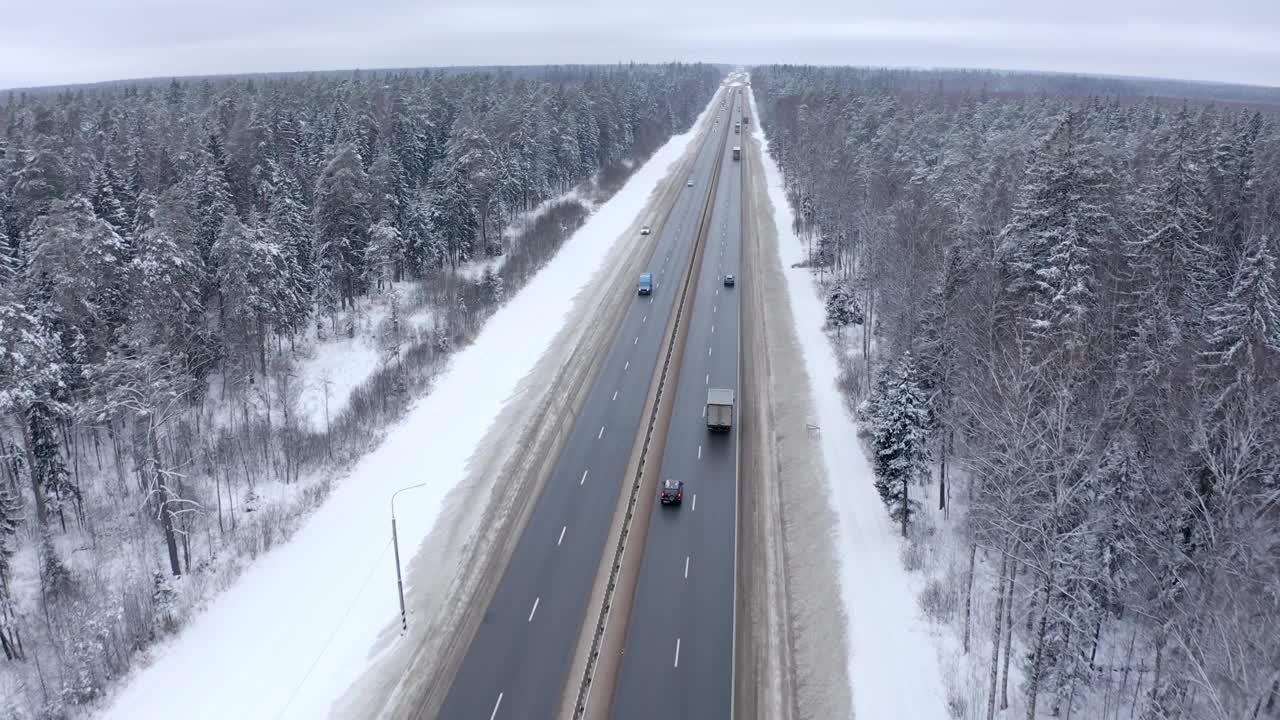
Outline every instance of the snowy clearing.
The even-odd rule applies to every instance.
[[[395,500],[403,566],[407,566],[438,516],[446,495],[465,477],[476,445],[563,325],[579,291],[588,282],[694,135],[692,131],[669,140],[562,248],[545,269],[491,318],[473,344],[455,355],[431,394],[414,404],[402,423],[390,429],[383,443],[358,462],[290,542],[265,555],[181,633],[154,652],[152,662],[119,691],[102,717],[114,720],[169,720],[178,706],[185,718],[318,718],[327,715],[333,702],[374,660],[370,652],[382,631],[400,622],[391,542],[389,500],[396,489],[423,483]]]
[[[838,518],[836,539],[843,602],[849,637],[848,675],[851,679],[854,717],[863,720],[910,718],[914,720],[943,720],[948,717],[935,637],[917,605],[918,586],[899,561],[902,544],[873,485],[873,471],[858,442],[855,425],[838,390],[839,364],[824,330],[825,310],[810,271],[792,266],[805,260],[805,248],[793,231],[794,221],[778,166],[765,151],[764,164],[779,242],[779,253],[787,283],[792,313],[815,394],[812,400],[817,411],[832,505]],[[758,122],[751,124],[753,135],[767,148],[767,142]],[[752,117],[760,117],[751,94]]]

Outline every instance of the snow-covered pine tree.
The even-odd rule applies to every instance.
[[[371,229],[364,264],[367,275],[365,282],[372,285],[380,292],[386,287],[399,280],[404,263],[404,249],[400,233],[391,221],[384,219],[376,222]]]
[[[70,570],[66,565],[57,551],[49,532],[46,530],[41,532],[40,559],[40,579],[43,596],[45,601],[59,601],[74,590],[75,580]]]
[[[404,213],[407,208],[409,192],[406,175],[400,162],[394,154],[384,151],[375,158],[369,169],[369,209],[371,218],[375,223],[383,221],[399,231],[403,229]]]
[[[228,179],[224,153],[221,140],[217,134],[211,134],[194,158],[193,175],[183,180],[195,203],[197,228],[196,245],[207,274],[204,281],[204,287],[207,299],[214,294],[218,269],[212,255],[212,248],[217,241],[227,216],[235,214],[230,183]]]
[[[161,620],[163,628],[170,631],[173,627],[178,595],[168,575],[158,570],[152,574],[152,590],[151,594],[152,608]]]
[[[5,484],[0,484],[0,647],[8,660],[22,659],[14,597],[12,560],[18,549],[18,531],[22,521],[23,509],[20,497]]]
[[[257,222],[256,215],[251,215],[248,224],[243,224],[233,215],[226,218],[219,238],[213,249],[213,256],[218,268],[217,282],[222,302],[224,354],[228,379],[248,379],[253,373],[266,373],[266,345],[271,318],[280,315],[280,306],[288,300],[288,287],[285,261],[279,248]]]
[[[1280,295],[1277,291],[1276,261],[1271,252],[1270,244],[1265,238],[1255,237],[1250,242],[1236,274],[1235,281],[1227,300],[1210,314],[1208,344],[1203,360],[1204,370],[1209,377],[1214,412],[1224,411],[1233,403],[1247,400],[1259,391],[1274,387],[1275,379],[1280,369]]]
[[[94,179],[94,185],[91,203],[97,216],[108,223],[123,237],[131,233],[133,223],[121,200],[122,184],[109,160],[106,160]]]
[[[96,217],[90,203],[81,196],[69,202],[53,200],[46,215],[38,219],[31,227],[26,270],[32,288],[47,289],[46,299],[56,310],[56,316],[62,324],[63,343],[68,353],[77,354],[83,361],[102,357],[110,344],[113,333],[123,320],[127,301],[127,267],[131,253],[125,242],[108,223]]]
[[[1137,189],[1135,208],[1136,225],[1131,238],[1125,245],[1140,306],[1148,306],[1159,299],[1192,328],[1197,328],[1214,301],[1217,266],[1215,251],[1208,232],[1212,221],[1207,206],[1205,150],[1195,132],[1193,121],[1185,107],[1167,128],[1161,128],[1152,142],[1160,156],[1146,181]]]
[[[1095,306],[1095,256],[1112,224],[1106,201],[1110,181],[1095,143],[1088,138],[1076,114],[1068,112],[1036,151],[1010,220],[1001,237],[1000,257],[1007,269],[1006,301],[1016,320],[1037,339],[1045,352],[1055,352],[1058,347],[1071,352],[1082,347],[1088,335],[1088,319]]]
[[[870,405],[871,440],[876,478],[875,485],[893,520],[900,524],[902,533],[906,538],[910,521],[919,503],[911,498],[910,487],[928,478],[932,459],[930,448],[932,421],[927,397],[921,385],[916,362],[908,351],[879,381]]]
[[[454,268],[475,256],[479,218],[469,195],[470,181],[459,166],[438,166],[445,174],[435,179],[433,186],[433,199],[430,206],[430,236],[438,241],[450,266]]]
[[[490,304],[495,305],[501,304],[504,298],[504,286],[502,276],[498,273],[494,271],[492,267],[486,267],[482,276],[481,284],[484,289],[486,299]]]
[[[129,329],[136,341],[158,349],[176,359],[191,377],[201,380],[211,372],[210,339],[202,292],[205,275],[203,261],[192,239],[197,231],[195,202],[177,185],[165,191],[157,201],[152,226],[134,238],[134,255],[128,285],[130,289]]]
[[[314,209],[317,253],[322,263],[330,272],[329,281],[333,283],[336,296],[344,307],[353,307],[355,298],[365,292],[365,252],[368,242],[368,231],[371,226],[368,205],[368,178],[359,154],[353,144],[345,144],[337,148],[322,173],[316,188]]]
[[[316,278],[312,232],[302,200],[299,184],[291,172],[273,164],[274,178],[272,182],[270,204],[265,231],[270,240],[280,251],[284,268],[284,284],[279,290],[272,322],[279,332],[291,335],[299,333],[306,327],[313,308]]]
[[[52,138],[42,136],[36,138],[30,149],[26,151],[19,168],[13,175],[11,196],[15,214],[14,233],[21,237],[36,218],[46,213],[54,200],[66,198],[72,185],[69,168]]]
[[[827,293],[826,306],[826,320],[829,327],[835,328],[838,332],[842,332],[845,327],[852,324],[860,324],[864,321],[861,309],[858,305],[854,291],[846,279],[837,279],[831,283]]]

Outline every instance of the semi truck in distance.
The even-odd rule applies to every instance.
[[[650,273],[644,273],[639,276],[638,291],[638,295],[650,295],[653,289],[652,276]]]
[[[708,430],[715,432],[728,432],[732,426],[735,398],[733,389],[712,388],[708,390],[706,410],[706,419]]]

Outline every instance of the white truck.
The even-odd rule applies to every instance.
[[[734,161],[740,160],[741,149],[740,146],[734,146],[732,149],[732,157]]]
[[[734,390],[721,388],[708,388],[706,411],[706,420],[708,429],[713,432],[727,432],[731,429],[734,415],[734,403],[735,399]]]

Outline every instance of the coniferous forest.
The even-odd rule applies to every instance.
[[[367,450],[383,427],[424,391],[452,349],[467,343],[506,295],[520,288],[585,218],[587,208],[566,198],[585,187],[602,200],[666,139],[688,128],[709,101],[723,73],[709,65],[670,65],[344,73],[146,81],[9,93],[0,100],[0,643],[0,717],[58,719],[95,700],[152,645],[181,626],[192,610],[233,579],[244,562],[285,539],[325,496],[333,473]],[[335,338],[352,337],[368,328],[378,337],[380,367],[346,399],[331,398],[326,386],[321,422],[301,417],[297,352]],[[502,254],[480,274],[473,265]]]
[[[754,69],[752,82],[771,153],[781,166],[810,264],[825,284],[832,340],[844,351],[845,387],[859,411],[879,493],[908,542],[907,563],[930,577],[920,600],[929,614],[952,629],[962,660],[981,670],[955,673],[951,708],[957,717],[989,718],[1012,705],[1018,716],[1234,720],[1280,717],[1280,171],[1280,92],[1257,89],[1215,101],[1217,87],[989,73],[880,71],[779,66]]]

